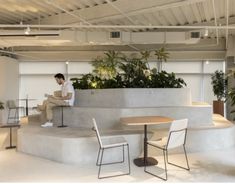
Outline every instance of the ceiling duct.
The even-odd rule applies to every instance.
[[[164,44],[162,43],[171,44],[195,44],[200,41],[197,34],[192,36],[191,37],[191,32],[133,32],[135,33],[127,32],[110,32],[95,32],[73,31],[68,30],[58,31],[30,31],[30,34],[26,36],[22,30],[20,31],[8,31],[6,32],[0,31],[0,45],[8,47],[15,46],[44,46],[64,45],[69,46],[69,45],[73,46],[80,45],[117,45],[140,44]]]
[[[0,37],[19,37],[24,36],[28,37],[39,36],[60,36],[60,31],[43,30],[36,31],[30,30],[32,31],[26,33],[24,30],[14,31],[9,30],[7,31],[2,30],[1,32],[0,30]]]
[[[110,38],[113,39],[120,38],[121,36],[121,32],[117,31],[115,32],[110,32]]]

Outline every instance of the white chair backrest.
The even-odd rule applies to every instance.
[[[8,100],[7,102],[7,106],[10,110],[12,108],[16,108],[16,105],[14,100]]]
[[[97,125],[95,118],[92,118],[93,124],[94,127],[93,127],[96,133],[97,138],[100,145],[100,147],[102,147],[102,143],[101,139]]]
[[[167,148],[170,149],[178,147],[184,144],[185,142],[187,129],[188,123],[188,119],[182,119],[180,120],[174,120],[171,125],[169,133],[168,138]]]

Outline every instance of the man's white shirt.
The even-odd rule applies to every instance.
[[[68,96],[67,95],[68,93],[72,93],[72,98],[69,100],[64,100],[64,101],[69,103],[70,106],[73,106],[74,104],[75,97],[75,93],[72,83],[68,81],[65,81],[63,85],[62,86],[62,90],[61,88],[62,93],[62,97]]]

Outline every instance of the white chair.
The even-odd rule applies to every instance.
[[[91,129],[93,130],[97,133],[96,134],[98,140],[99,146],[99,151],[98,153],[96,165],[99,166],[98,177],[99,179],[113,177],[125,175],[129,175],[130,173],[130,161],[129,150],[129,146],[126,140],[122,137],[105,138],[101,138],[99,132],[98,128],[97,127],[96,121],[93,117],[93,123],[94,127]],[[107,176],[102,177],[100,176],[101,170],[102,165],[107,165],[119,163],[123,163],[124,161],[125,154],[124,153],[124,149],[125,145],[127,147],[128,161],[128,165],[129,169],[127,173],[115,175]],[[117,148],[118,147],[122,147],[123,149],[123,154],[122,161],[107,163],[103,163],[103,156],[104,150],[113,148]],[[101,151],[101,156],[100,154]]]
[[[147,144],[162,150],[163,152],[164,157],[165,173],[165,178],[159,176],[148,171],[147,170],[145,165],[144,171],[150,174],[166,181],[167,179],[167,170],[166,161],[167,159],[167,163],[172,165],[183,169],[190,170],[189,166],[188,161],[187,155],[185,147],[187,132],[188,119],[182,119],[180,120],[176,120],[172,122],[169,132],[168,137],[165,137],[160,140],[154,141],[148,141]],[[182,146],[184,151],[184,154],[186,159],[187,167],[183,167],[175,164],[168,161],[168,151],[175,148],[179,147]]]
[[[9,120],[12,119],[17,122],[19,121],[19,109],[23,109],[24,111],[24,107],[22,107],[16,106],[16,104],[14,100],[8,100],[7,102],[7,106],[9,110],[8,113],[7,123],[9,123]],[[15,110],[15,112],[14,116],[11,116],[11,111],[14,110]]]

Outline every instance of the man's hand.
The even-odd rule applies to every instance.
[[[44,96],[47,97],[51,97],[53,96],[46,93]]]
[[[58,97],[51,95],[47,98],[58,100],[61,100],[61,97]]]

